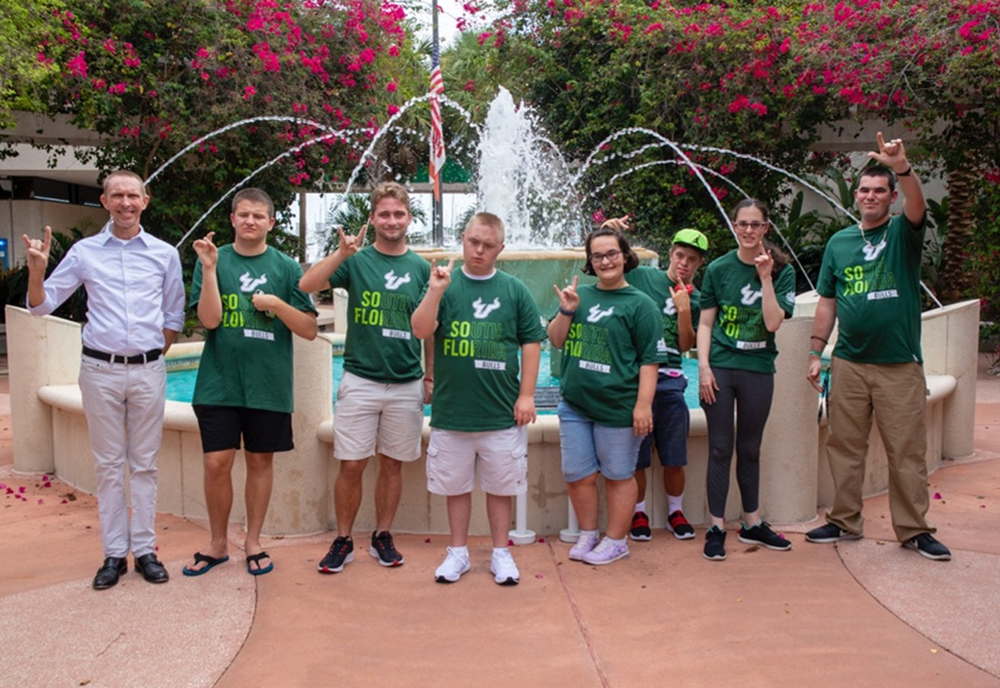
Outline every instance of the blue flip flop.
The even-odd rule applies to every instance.
[[[205,574],[217,565],[227,562],[230,559],[228,555],[218,558],[213,557],[197,552],[194,555],[195,565],[203,562],[207,564],[205,567],[198,569],[191,569],[186,566],[181,570],[184,576],[199,576]]]
[[[246,556],[247,572],[252,575],[263,575],[272,571],[274,567],[273,561],[269,563],[266,567],[260,568],[259,565],[260,560],[266,558],[270,558],[266,551],[263,551],[257,554]],[[251,563],[256,563],[258,567],[253,567]]]

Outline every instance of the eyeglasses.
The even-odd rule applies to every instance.
[[[763,222],[756,221],[752,222],[743,221],[739,221],[734,223],[735,227],[742,230],[745,229],[750,228],[756,231],[761,229],[767,226],[767,223]]]
[[[612,250],[605,253],[592,253],[590,257],[590,262],[593,264],[600,264],[606,259],[612,262],[618,259],[618,257],[622,255],[621,251],[617,250]]]

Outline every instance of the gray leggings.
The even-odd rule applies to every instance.
[[[760,447],[773,396],[774,378],[772,374],[725,368],[711,368],[718,387],[715,404],[700,403],[706,415],[709,443],[709,459],[707,471],[707,487],[709,510],[713,517],[724,518],[729,487],[730,471],[734,446],[733,417],[735,407],[737,411],[735,442],[737,460],[736,473],[744,514],[757,511],[759,504]]]

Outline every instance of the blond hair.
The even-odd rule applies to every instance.
[[[471,217],[464,230],[469,230],[476,222],[487,226],[494,230],[500,243],[504,243],[505,235],[505,229],[504,224],[501,218],[494,214],[489,212],[478,212]]]

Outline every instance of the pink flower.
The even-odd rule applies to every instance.
[[[933,494],[933,499],[936,500],[940,500],[942,499],[942,495],[938,492],[935,492],[934,496]]]
[[[394,115],[399,112],[399,107],[394,104],[389,104],[387,107],[387,111],[390,116]]]
[[[605,222],[607,218],[603,211],[604,210],[599,209],[593,212],[592,218],[595,223],[601,223]]]
[[[65,499],[64,499],[59,503],[63,504],[67,504],[69,502]]]
[[[393,93],[397,91],[398,87],[397,83],[391,80],[386,86],[386,92]]]
[[[23,494],[25,493],[26,489],[24,486],[20,486],[18,489],[18,493]]]
[[[475,89],[475,85],[474,80],[470,79],[471,80],[468,80],[464,86],[464,90],[467,91],[472,91]]]
[[[114,84],[108,88],[108,92],[113,94],[120,95],[124,94],[127,90],[127,85],[124,83],[118,83]]]
[[[673,184],[671,191],[674,196],[677,196],[686,193],[686,188],[678,184]]]
[[[75,76],[83,78],[87,76],[87,71],[88,67],[84,51],[79,51],[67,64],[67,68],[72,76]]]
[[[399,55],[400,53],[399,47],[395,45],[391,45],[388,51],[389,55],[394,57]]]

